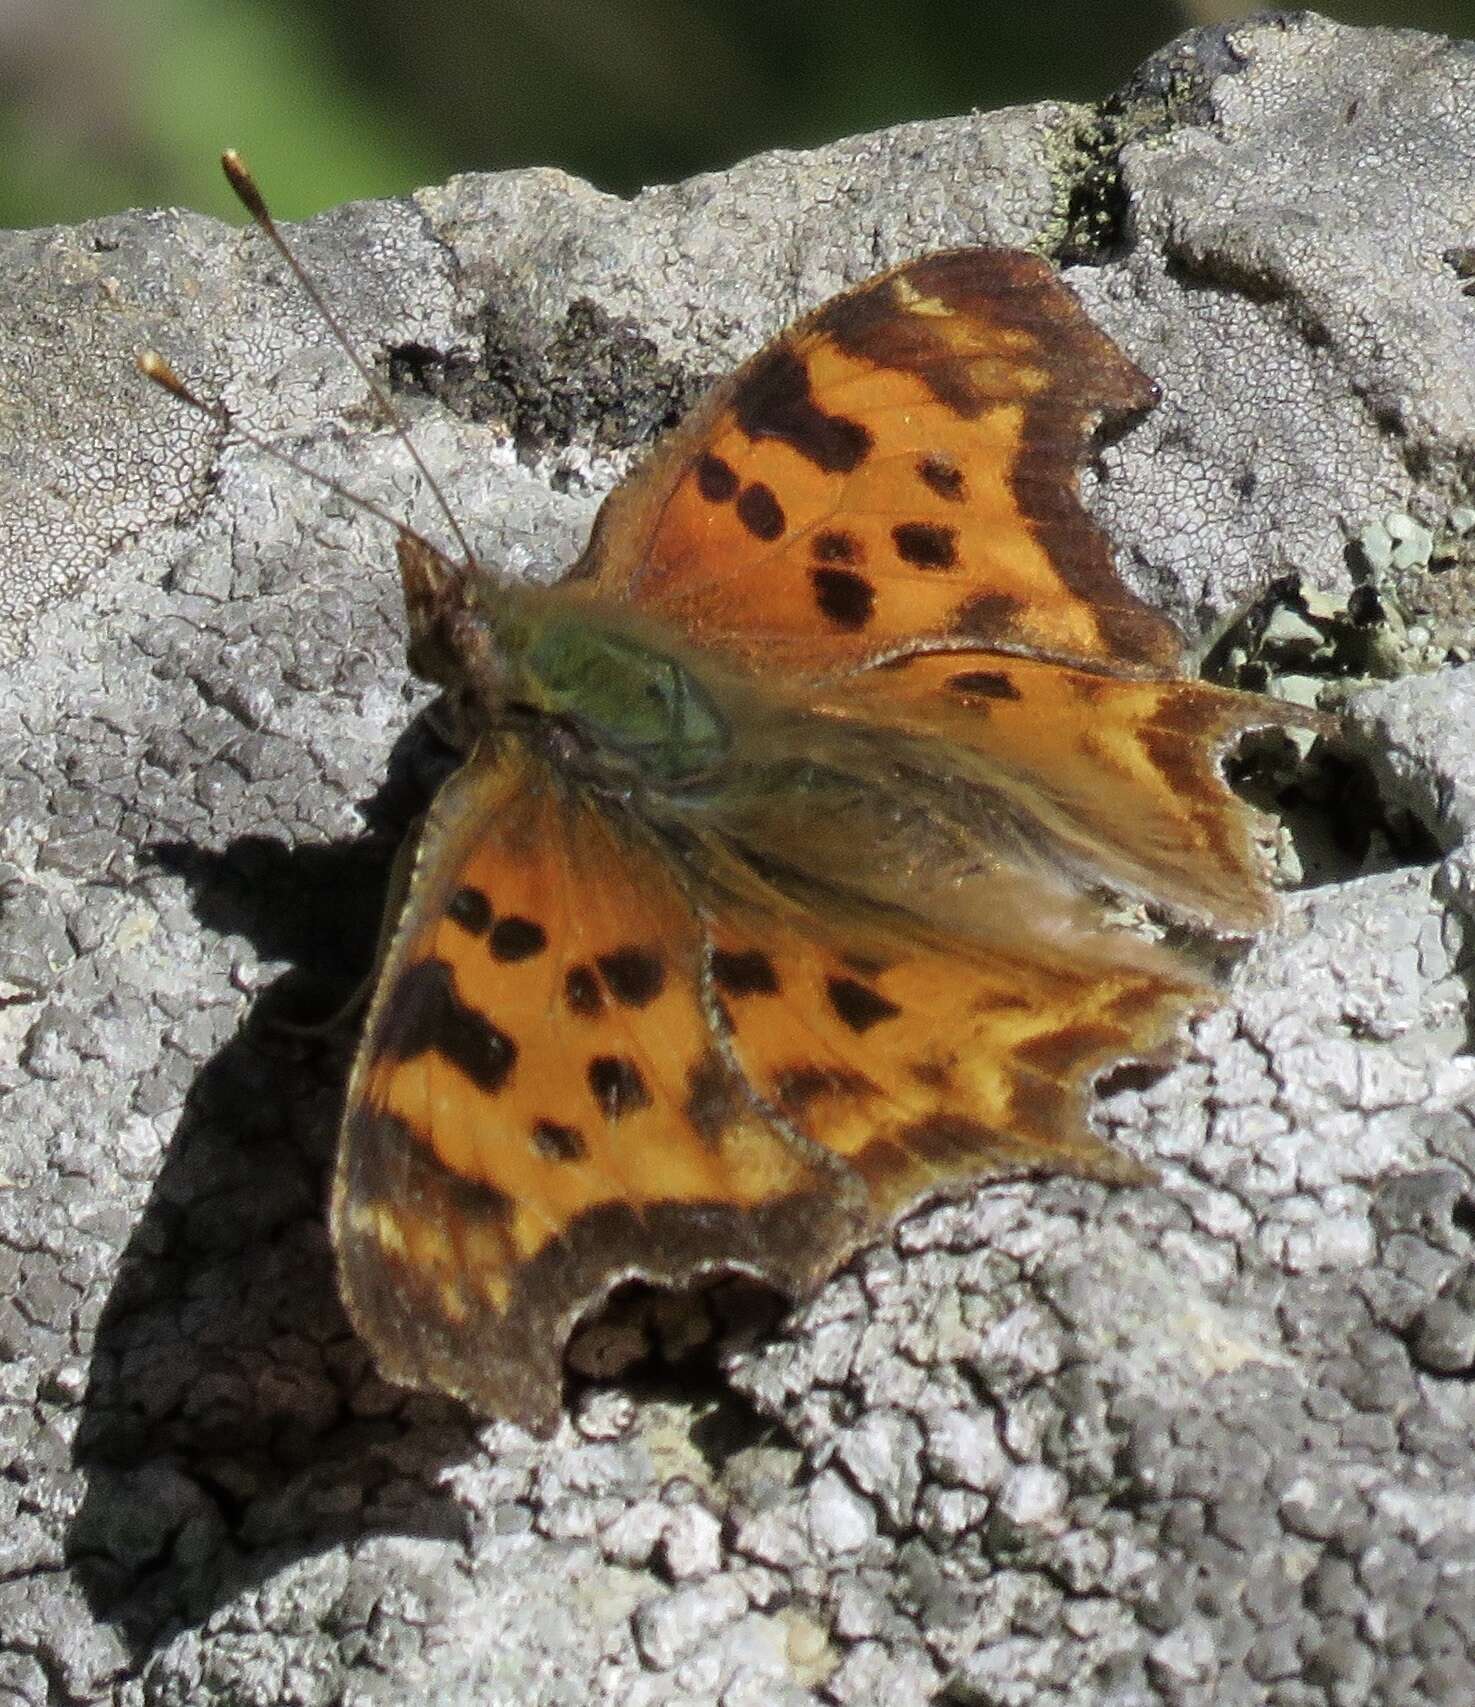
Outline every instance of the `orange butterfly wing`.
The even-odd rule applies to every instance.
[[[942,736],[960,749],[956,786],[968,786],[967,760],[977,758],[980,776],[1012,778],[1033,817],[1040,846],[1051,846],[1054,864],[1076,874],[1078,882],[1102,881],[1120,892],[1165,904],[1178,915],[1229,934],[1260,930],[1275,916],[1248,811],[1222,780],[1218,751],[1232,737],[1269,722],[1319,726],[1314,716],[1201,681],[1167,677],[1122,677],[1026,657],[968,650],[909,653],[836,683],[819,702],[843,718],[894,725]]]
[[[440,793],[422,836],[406,907],[388,950],[349,1090],[331,1219],[347,1311],[387,1379],[441,1390],[542,1434],[558,1419],[563,1351],[577,1320],[627,1278],[681,1286],[706,1272],[743,1271],[802,1296],[909,1201],[979,1179],[1051,1170],[1125,1182],[1146,1175],[1089,1133],[1084,1111],[1091,1077],[1111,1061],[1156,1050],[1207,991],[1168,956],[1126,937],[1077,932],[1051,945],[917,943],[859,923],[840,929],[783,902],[755,906],[724,888],[720,863],[662,848],[561,778],[519,741],[484,744]],[[1058,916],[1060,897],[1020,879],[1013,898]]]
[[[951,638],[1130,668],[1172,666],[1182,647],[1176,628],[1121,583],[1106,541],[1078,501],[1075,471],[1088,428],[1100,414],[1145,409],[1156,397],[1152,383],[1100,332],[1044,260],[1022,252],[974,249],[937,254],[900,266],[823,305],[718,385],[633,478],[608,497],[575,575],[664,617],[700,642],[750,662],[814,675],[856,665],[899,645]]]
[[[871,1229],[879,1228],[910,1203],[979,1180],[1046,1172],[1141,1183],[1150,1173],[1093,1136],[1086,1120],[1089,1087],[1096,1073],[1125,1056],[1146,1057],[1165,1047],[1185,1014],[1210,1002],[1209,992],[1171,958],[1123,936],[1092,933],[1027,948],[887,941],[862,928],[836,932],[815,919],[779,925],[771,915],[718,910],[711,922],[713,976],[733,1057],[756,1092],[787,1127],[845,1162],[864,1186]]]
[[[747,1270],[801,1293],[856,1242],[856,1193],[825,1153],[801,1151],[763,1117],[716,1039],[705,1004],[702,932],[668,865],[632,834],[571,789],[518,741],[481,747],[439,794],[422,836],[408,899],[384,963],[350,1087],[334,1192],[333,1231],[347,1311],[387,1379],[441,1390],[542,1433],[557,1421],[563,1348],[578,1317],[626,1277],[684,1284],[707,1268]]]

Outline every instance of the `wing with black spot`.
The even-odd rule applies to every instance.
[[[1018,251],[971,249],[937,254],[906,264],[828,302],[726,379],[606,503],[576,574],[663,616],[704,645],[770,668],[825,675],[901,644],[948,638],[1130,668],[1173,666],[1182,648],[1177,629],[1127,588],[1077,495],[1076,470],[1099,417],[1148,407],[1154,386],[1089,319],[1046,262]]]
[[[559,1415],[563,1349],[576,1320],[628,1277],[681,1285],[710,1270],[747,1271],[792,1294],[806,1290],[854,1244],[859,1223],[839,1170],[763,1116],[714,1037],[703,981],[703,933],[667,862],[631,827],[586,800],[519,741],[485,742],[438,796],[423,832],[405,905],[387,954],[350,1084],[331,1217],[346,1308],[387,1379],[453,1393],[478,1409],[547,1433]]]
[[[948,743],[949,801],[959,808],[970,784],[1009,799],[1025,853],[1080,891],[1099,887],[1164,905],[1177,916],[1225,933],[1247,933],[1271,923],[1276,907],[1265,881],[1265,858],[1255,843],[1256,813],[1226,785],[1222,772],[1223,749],[1248,730],[1266,727],[1325,728],[1317,713],[1188,678],[1122,676],[1003,654],[950,649],[908,654],[833,684],[822,705],[828,716],[872,728],[881,726]],[[942,896],[937,916],[946,917],[948,901]]]
[[[984,1180],[1057,1172],[1120,1182],[1141,1181],[1149,1174],[1092,1133],[1087,1115],[1093,1081],[1102,1070],[1127,1058],[1152,1058],[1169,1048],[1185,1015],[1213,999],[1188,970],[1119,935],[1079,936],[1039,954],[1000,946],[959,953],[951,944],[881,943],[865,933],[786,929],[736,913],[714,923],[714,976],[734,1057],[751,1084],[786,1124],[845,1163],[862,1185],[873,1226],[883,1225],[910,1204]]]

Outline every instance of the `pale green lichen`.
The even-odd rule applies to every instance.
[[[1369,567],[1376,574],[1422,568],[1428,565],[1435,553],[1435,535],[1415,519],[1402,512],[1392,511],[1364,526],[1357,541]]]

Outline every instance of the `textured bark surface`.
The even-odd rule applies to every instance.
[[[464,179],[399,203],[342,208],[300,229],[297,241],[362,348],[438,389],[406,393],[420,446],[488,559],[548,575],[574,556],[601,491],[699,387],[807,306],[891,261],[960,242],[1021,242],[1069,260],[1073,288],[1163,391],[1162,406],[1104,450],[1089,494],[1137,584],[1197,635],[1287,574],[1335,601],[1385,559],[1380,602],[1412,614],[1386,651],[1413,668],[1354,697],[1350,740],[1376,785],[1350,795],[1343,825],[1406,816],[1422,834],[1323,860],[1169,1075],[1103,1101],[1111,1133],[1163,1169],[1160,1188],[1120,1194],[1064,1183],[997,1189],[914,1218],[706,1385],[587,1393],[549,1445],[375,1382],[339,1311],[320,1213],[345,1053],[287,1038],[261,1021],[277,986],[363,968],[394,835],[425,792],[386,530],[146,390],[129,363],[144,343],[329,475],[431,529],[436,515],[342,359],[259,242],[192,215],[140,214],[0,239],[0,796],[0,1696],[17,1702],[918,1703],[1421,1703],[1475,1699],[1475,1147],[1468,941],[1475,896],[1475,678],[1467,501],[1475,425],[1475,300],[1464,293],[1475,155],[1475,57],[1433,37],[1347,30],[1304,15],[1184,38],[1101,111],[1049,105],[884,133],[618,201],[550,171]]]

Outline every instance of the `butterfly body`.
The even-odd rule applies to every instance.
[[[1176,631],[1125,587],[1075,493],[1074,465],[1093,419],[1150,403],[1153,388],[1098,331],[1043,262],[1005,250],[928,256],[836,299],[739,369],[605,506],[586,555],[558,587],[520,586],[405,534],[398,545],[414,669],[446,689],[465,761],[428,812],[349,1088],[332,1214],[346,1304],[385,1373],[545,1431],[557,1421],[562,1350],[577,1320],[631,1276],[673,1286],[736,1269],[802,1295],[910,1203],[984,1179],[1044,1170],[1129,1180],[1143,1171],[1097,1139],[1086,1117],[1091,1080],[1116,1061],[1159,1053],[1213,991],[1179,954],[1106,927],[1099,891],[1148,899],[1209,930],[1244,933],[1272,917],[1245,811],[1218,775],[1219,748],[1238,731],[1289,716],[1270,704],[1178,676]]]

